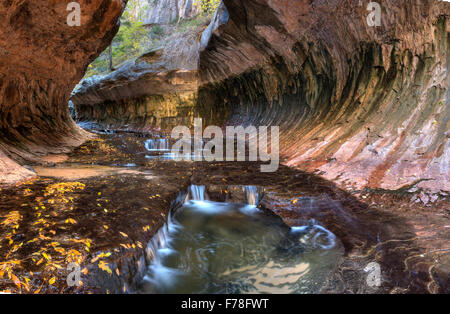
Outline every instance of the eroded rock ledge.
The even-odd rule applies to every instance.
[[[33,174],[20,166],[15,162],[36,161],[47,154],[67,152],[70,147],[80,145],[89,135],[77,126],[70,117],[67,105],[71,91],[84,74],[88,64],[107,47],[118,29],[118,21],[127,0],[78,0],[81,7],[81,26],[70,27],[67,23],[67,4],[71,1],[2,1],[0,8],[1,19],[0,26],[0,183],[18,181]]]
[[[197,109],[200,115],[214,123],[269,125],[280,125],[280,146],[287,165],[318,173],[349,188],[373,188],[396,189],[417,183],[419,187],[437,191],[450,191],[448,176],[450,155],[449,126],[449,34],[449,4],[441,1],[382,1],[381,27],[370,27],[366,23],[368,1],[255,1],[223,0],[229,12],[229,22],[218,28],[200,57],[201,84]]]
[[[201,28],[170,36],[163,45],[135,59],[128,61],[117,70],[105,76],[94,76],[83,81],[73,93],[71,100],[75,105],[77,121],[93,121],[108,128],[136,130],[155,129],[167,129],[180,124],[190,124],[193,120],[193,114],[198,84],[199,37]]]
[[[287,165],[318,173],[348,188],[359,189],[364,187],[390,189],[412,186],[446,194],[450,189],[448,180],[449,146],[449,118],[450,112],[448,88],[449,46],[449,4],[438,0],[400,2],[392,0],[382,2],[381,27],[370,27],[367,23],[367,1],[348,0],[310,1],[224,0],[222,7],[202,36],[200,44],[198,83],[185,85],[197,98],[193,104],[185,107],[187,116],[200,116],[214,124],[236,124],[279,125],[281,130],[280,148]],[[114,112],[152,126],[161,127],[164,117],[155,118],[146,111],[134,114],[144,106],[136,106],[136,101],[142,102],[141,93],[131,98],[140,82],[149,82],[144,75],[137,78],[128,72],[124,80],[107,78],[93,88],[74,94],[81,119],[98,121]],[[158,95],[167,93],[163,84],[147,94]],[[107,96],[98,94],[98,86],[109,92]],[[152,82],[158,74],[152,73]]]

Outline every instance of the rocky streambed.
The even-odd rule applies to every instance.
[[[38,173],[37,178],[12,186],[3,186],[0,195],[0,290],[8,292],[37,293],[136,293],[154,258],[155,248],[155,236],[167,222],[170,213],[184,205],[190,185],[204,186],[210,201],[248,203],[248,198],[240,186],[258,186],[259,197],[251,202],[258,204],[258,210],[270,212],[281,218],[286,228],[318,225],[334,234],[342,246],[342,255],[331,274],[321,281],[317,292],[334,293],[449,293],[449,201],[438,195],[432,206],[411,202],[411,198],[422,199],[421,191],[390,191],[374,190],[344,191],[332,183],[317,176],[283,166],[275,173],[261,173],[259,163],[239,162],[175,162],[157,149],[162,147],[156,143],[165,136],[136,133],[112,133],[99,135],[73,152],[66,161],[56,164],[52,162],[28,165]],[[380,265],[381,285],[369,284],[369,275],[374,271],[368,265]],[[80,277],[74,277],[75,265],[79,265]],[[68,277],[82,282],[68,281]]]

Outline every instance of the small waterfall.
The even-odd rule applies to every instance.
[[[147,255],[148,259],[151,263],[158,264],[160,263],[157,252],[159,250],[165,249],[169,247],[171,238],[169,233],[175,229],[176,229],[176,223],[173,222],[170,212],[169,213],[168,220],[158,231],[151,239],[147,246]]]
[[[203,186],[191,185],[189,188],[189,199],[192,200],[196,200],[203,201],[207,198],[206,195],[206,190],[205,186]]]
[[[333,234],[312,220],[307,226],[293,227],[289,233],[289,227],[273,215],[268,215],[254,206],[243,204],[244,198],[248,198],[250,204],[256,204],[264,193],[262,187],[244,186],[227,187],[228,193],[234,194],[238,203],[228,203],[203,201],[207,195],[205,186],[191,185],[186,193],[179,194],[181,202],[187,195],[193,200],[177,210],[172,218],[169,215],[167,224],[157,233],[148,248],[152,255],[151,263],[139,289],[144,293],[290,293],[318,293],[324,284],[334,273],[342,255],[342,251],[337,240]],[[210,188],[212,199],[221,187]]]
[[[149,151],[169,151],[169,143],[168,139],[163,138],[161,139],[150,139],[145,142],[145,148]]]
[[[157,252],[158,250],[166,248],[169,241],[169,232],[167,224],[166,224],[161,228],[159,229],[157,233],[156,233],[148,244],[147,247],[147,254],[148,260],[152,262],[152,263],[159,264],[160,261],[159,261]]]
[[[249,205],[257,206],[259,201],[259,195],[258,188],[255,186],[245,186],[246,200]]]

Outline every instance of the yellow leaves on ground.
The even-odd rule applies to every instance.
[[[21,281],[13,274],[11,274],[11,278],[9,279],[12,279],[15,285],[16,285],[19,289],[21,285]]]
[[[43,251],[42,255],[48,262],[51,258],[52,257],[48,255],[44,252]]]
[[[142,228],[144,232],[148,232],[150,230],[150,226],[148,225],[147,225],[143,227]]]
[[[68,251],[66,255],[66,261],[69,263],[76,262],[74,263],[81,264],[82,259],[83,261],[82,255],[80,252],[74,249],[72,249]]]
[[[52,285],[56,282],[56,277],[52,277],[49,281],[49,284]]]
[[[292,204],[296,204],[298,200],[299,199],[294,199],[293,201],[292,199]]]
[[[29,291],[29,278],[25,277],[25,281],[23,283],[13,272],[13,268],[22,264],[19,260],[9,260],[11,261],[4,262],[0,262],[0,279],[2,279],[3,278],[5,274],[7,274],[7,278],[13,282],[20,290],[22,286],[25,290]]]
[[[104,152],[108,154],[114,154],[119,153],[118,149],[115,147],[111,145],[102,143],[102,144],[99,145],[99,149]]]
[[[44,196],[55,195],[62,195],[65,193],[69,192],[73,192],[76,190],[84,190],[86,186],[85,184],[78,182],[60,182],[62,183],[58,183],[47,186],[45,190]]]
[[[91,258],[91,263],[95,263],[98,260],[102,258],[103,258],[111,256],[111,253],[110,252],[104,253],[103,252],[96,257],[92,259]]]
[[[119,232],[123,237],[128,238],[128,235],[127,234],[123,232]]]
[[[18,266],[22,263],[18,260],[9,260],[11,261],[4,262],[0,262],[0,278],[3,278],[5,273],[7,273],[9,279],[11,279],[13,274],[12,273],[12,269],[16,266]]]
[[[15,252],[21,247],[22,247],[23,243],[22,241],[21,243],[14,245],[8,255]],[[11,241],[13,240],[10,240],[10,246],[12,243]]]
[[[76,224],[77,222],[77,221],[71,218],[69,218],[65,220],[65,223],[68,224]]]
[[[105,271],[110,274],[112,274],[112,270],[109,268],[108,264],[103,261],[99,261],[98,266],[101,270]]]
[[[10,212],[3,217],[5,218],[4,220],[0,222],[0,226],[1,225],[4,227],[12,226],[13,229],[18,229],[19,225],[20,220],[21,222],[22,216],[18,211],[13,211],[11,212]]]
[[[90,249],[92,241],[91,239],[82,239],[78,240],[76,239],[72,239],[73,242],[83,243],[85,245],[85,249],[88,253],[90,250]]]

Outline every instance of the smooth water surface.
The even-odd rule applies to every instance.
[[[290,228],[282,222],[280,218],[270,213],[260,210],[254,205],[212,202],[194,194],[203,191],[197,188],[192,192],[195,199],[187,202],[177,213],[158,237],[159,248],[155,248],[155,257],[141,288],[141,293],[318,293],[335,268],[342,254],[340,243],[333,234],[322,227],[314,225]]]

